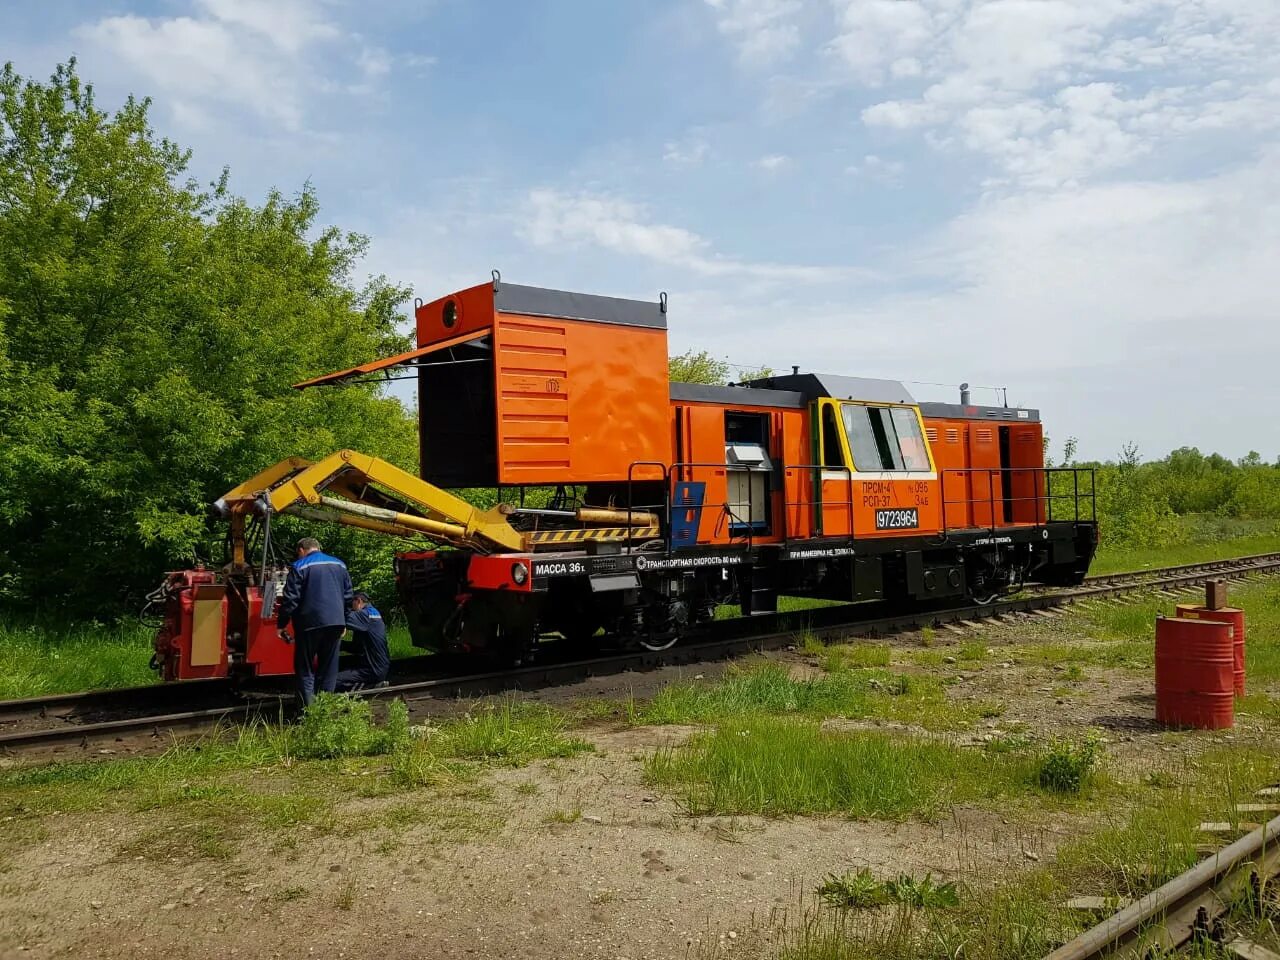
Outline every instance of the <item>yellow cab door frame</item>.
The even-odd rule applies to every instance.
[[[916,526],[897,528],[903,531],[926,532],[936,528],[936,522],[927,526],[920,515],[920,507],[928,508],[937,482],[937,467],[918,405],[820,398],[815,405],[815,463],[820,465],[815,479],[815,533],[823,536],[823,511],[826,482],[862,483],[862,487],[847,491],[843,512],[848,516],[848,536],[857,534],[856,515],[859,495],[874,518],[876,510],[916,510]],[[845,406],[858,406],[884,409],[899,408],[910,410],[915,418],[921,444],[928,461],[928,470],[859,471],[854,462],[843,415]],[[842,467],[827,466],[828,424],[834,424]],[[899,503],[902,493],[913,503],[905,506]],[[872,490],[867,490],[866,483],[884,484]],[[841,472],[839,477],[826,475],[828,469]],[[859,474],[870,475],[860,481]],[[894,528],[875,532],[891,532]]]

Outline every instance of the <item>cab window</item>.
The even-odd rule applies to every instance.
[[[842,411],[855,469],[866,472],[895,471],[920,471],[929,469],[928,455],[914,410],[906,407],[879,407],[854,404],[844,404]]]
[[[828,404],[823,406],[822,425],[823,466],[827,468],[840,469],[847,469],[840,440],[834,405]]]
[[[930,467],[929,457],[916,412],[911,408],[893,407],[889,411],[897,436],[904,469],[910,471],[928,471]]]

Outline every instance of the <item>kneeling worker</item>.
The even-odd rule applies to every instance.
[[[365,593],[357,591],[353,598],[352,609],[346,613],[346,625],[351,631],[354,648],[359,664],[356,668],[342,671],[337,675],[337,692],[347,692],[385,684],[390,665],[385,623],[379,611],[373,607]]]

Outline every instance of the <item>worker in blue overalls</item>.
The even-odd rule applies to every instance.
[[[390,661],[385,622],[377,609],[371,604],[367,595],[358,591],[354,596],[352,607],[346,614],[346,624],[351,633],[351,638],[358,665],[354,668],[341,671],[338,675],[336,688],[340,693],[387,685],[386,677],[389,671]]]
[[[334,692],[337,679],[339,646],[346,624],[346,616],[353,599],[353,588],[347,568],[341,560],[323,553],[319,542],[313,538],[302,538],[297,545],[297,558],[288,573],[277,615],[277,626],[282,638],[295,644],[294,663],[298,696],[304,706],[310,705],[317,692]],[[291,639],[284,628],[292,623],[294,635]]]

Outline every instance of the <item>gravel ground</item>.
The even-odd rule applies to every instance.
[[[1030,867],[1089,824],[1083,813],[957,809],[933,823],[807,818],[779,820],[690,816],[642,782],[644,756],[687,738],[692,729],[599,723],[584,732],[598,752],[485,773],[485,790],[452,798],[448,830],[430,814],[395,831],[317,835],[281,852],[267,835],[251,838],[227,860],[162,861],[122,858],[121,843],[166,814],[55,816],[45,840],[18,851],[0,878],[0,957],[482,957],[486,956],[651,958],[758,954],[767,948],[772,919],[795,906],[825,874],[866,866],[881,876],[904,872],[977,883]],[[1072,617],[939,634],[927,650],[918,636],[895,639],[895,665],[944,677],[950,698],[999,702],[1004,711],[955,736],[969,744],[1015,731],[1040,737],[1099,728],[1108,740],[1109,766],[1125,778],[1220,742],[1257,740],[1270,735],[1261,722],[1242,717],[1235,730],[1216,734],[1173,734],[1155,727],[1150,677],[1135,671],[1088,666],[1068,680],[1065,669],[1019,661],[1018,644],[1087,640]],[[718,675],[723,663],[603,678],[536,693],[532,698],[559,704],[590,698],[644,697],[675,678]],[[784,650],[769,657],[811,673],[812,657]],[[959,643],[986,644],[977,662],[959,658]]]

